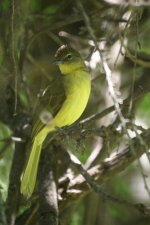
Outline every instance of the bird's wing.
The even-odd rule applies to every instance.
[[[57,76],[55,80],[54,80],[46,87],[41,95],[38,99],[38,101],[33,118],[34,118],[33,124],[32,137],[34,137],[45,125],[49,123],[59,110],[61,107],[66,98],[64,87],[62,79],[62,75],[58,76]]]

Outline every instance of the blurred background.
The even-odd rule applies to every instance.
[[[5,211],[11,198],[8,194],[11,182],[10,173],[13,169],[15,150],[15,142],[19,143],[29,138],[32,124],[44,106],[44,101],[39,101],[46,89],[51,97],[54,104],[62,87],[59,81],[60,72],[56,66],[52,64],[55,52],[63,44],[69,44],[79,52],[85,61],[90,73],[92,84],[92,93],[87,107],[80,120],[87,118],[106,109],[115,104],[120,104],[123,117],[133,124],[135,128],[131,126],[127,127],[129,135],[123,133],[119,116],[115,109],[98,119],[93,121],[90,126],[96,128],[106,127],[108,133],[103,137],[99,135],[92,135],[88,138],[77,140],[66,141],[68,146],[87,168],[99,164],[113,152],[122,150],[129,144],[130,140],[145,129],[149,129],[150,123],[150,13],[149,1],[140,1],[87,0],[83,1],[55,0],[2,0],[0,4],[0,100],[1,104],[0,111],[0,218],[0,224],[6,224]],[[62,222],[59,224],[84,225],[128,225],[132,224],[143,225],[149,224],[150,218],[125,205],[120,205],[98,195],[92,191],[75,203],[61,211]],[[129,165],[123,172],[111,177],[102,186],[104,190],[112,195],[133,203],[142,203],[150,207],[150,180],[149,176],[150,170],[150,163],[145,153],[140,159]],[[18,221],[30,207],[29,201],[25,207],[22,198],[18,197],[19,206],[16,210],[16,224],[39,224],[37,220],[22,223]],[[105,60],[111,71],[111,80],[116,96],[115,101],[112,97],[111,92],[103,66]],[[18,184],[20,180],[21,170],[19,166],[13,176],[18,176]],[[128,104],[123,103],[128,97]],[[100,49],[101,55],[96,47]],[[21,157],[25,159],[25,154]]]

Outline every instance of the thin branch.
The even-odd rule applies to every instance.
[[[16,46],[15,31],[15,27],[14,29],[15,23],[15,0],[11,0],[11,40],[12,44],[11,42],[12,59],[14,68],[15,82],[15,103],[14,114],[16,114],[17,107],[17,103],[18,87],[18,67],[16,57]]]
[[[112,178],[119,173],[126,169],[129,165],[143,154],[145,153],[145,149],[143,147],[139,142],[139,139],[136,137],[131,139],[134,149],[136,149],[136,154],[134,154],[132,150],[130,145],[125,147],[124,149],[111,155],[110,156],[110,157],[105,159],[101,164],[98,164],[87,170],[88,174],[92,177],[92,181],[97,181],[98,185],[102,185],[104,183],[108,180]],[[66,173],[63,183],[65,183],[64,187],[61,182],[60,182],[58,186],[59,206],[60,214],[66,209],[74,204],[90,192],[93,190],[91,189],[90,189],[86,179],[81,175],[72,175],[71,179],[70,180]],[[144,214],[149,214],[149,208],[141,203],[139,204],[134,204],[133,202],[133,208],[137,209],[138,210]],[[141,134],[142,138],[149,148],[150,148],[150,129],[148,129]],[[122,201],[119,202],[122,204]],[[66,178],[66,183],[65,181]]]
[[[78,159],[72,154],[70,154],[71,159],[72,163],[83,177],[84,177],[87,183],[91,188],[93,190],[98,194],[104,199],[111,202],[126,206],[126,207],[130,207],[135,209],[141,212],[141,208],[138,207],[141,206],[141,204],[135,204],[123,199],[120,199],[116,197],[111,195],[103,190],[99,184],[95,182],[95,180],[90,175],[82,166]],[[147,214],[148,213],[150,216],[150,209],[147,207],[143,205],[143,208],[145,208]]]
[[[115,110],[115,106],[113,105],[103,110],[102,112],[98,113],[95,114],[87,118],[83,119],[80,123],[81,123],[83,127],[85,127],[91,124],[92,122],[102,118]],[[141,87],[136,89],[135,92],[133,102],[134,100],[134,105],[136,106],[138,101],[143,97],[144,97],[144,95],[150,91],[150,86],[147,82],[143,87],[141,85]],[[126,98],[120,106],[123,111],[127,111],[126,110],[128,107],[130,103],[130,96],[127,98]]]
[[[106,159],[99,165],[97,165],[91,168],[87,171],[90,176],[92,176],[93,179],[97,181],[99,185],[104,183],[125,169],[135,160],[145,153],[145,149],[139,142],[139,141],[138,137],[131,139],[133,148],[136,149],[136,155],[132,150],[131,145],[128,146],[121,151],[111,155],[110,157]],[[61,210],[68,207],[74,203],[81,198],[88,194],[91,190],[87,184],[87,182],[84,177],[83,178],[80,174],[71,180],[68,186],[67,192],[63,192],[61,188],[61,190],[60,195],[62,192],[62,199],[59,204],[60,204]],[[150,149],[150,129],[149,129],[144,132],[141,135],[145,143],[147,143],[147,145]],[[145,206],[144,205],[145,209],[143,213],[146,213],[147,209],[149,214],[149,209]]]
[[[94,31],[91,26],[90,24],[90,20],[82,4],[79,0],[76,0],[77,5],[79,9],[83,16],[85,23],[86,26],[89,33],[91,37],[94,42],[96,49],[98,52],[100,57],[104,72],[105,72],[106,78],[107,81],[110,94],[114,103],[115,108],[118,115],[122,124],[122,126],[125,130],[126,121],[123,116],[120,107],[120,101],[118,99],[114,89],[114,85],[112,79],[112,74],[110,69],[106,61],[105,61],[101,52],[98,45],[96,35],[95,37]]]

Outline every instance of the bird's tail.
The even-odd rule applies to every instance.
[[[35,186],[37,174],[39,161],[42,147],[42,145],[46,136],[47,135],[43,135],[42,132],[40,132],[35,136],[33,144],[29,158],[28,162],[25,169],[24,173],[22,177],[21,186],[21,193],[29,197],[30,197],[33,192]]]

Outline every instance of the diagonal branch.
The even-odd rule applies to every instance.
[[[90,176],[100,184],[102,184],[116,175],[127,168],[130,164],[142,155],[145,151],[145,147],[141,145],[141,144],[138,137],[134,137],[136,138],[131,139],[132,145],[134,149],[134,153],[132,148],[131,150],[131,145],[128,146],[121,151],[114,154],[113,154],[102,163],[91,168],[87,171]],[[85,179],[82,175],[78,175],[71,180],[68,186],[67,192],[63,192],[61,189],[60,196],[62,193],[62,201],[61,199],[59,203],[60,205],[60,210],[64,210],[64,208],[67,208],[89,193],[91,190]],[[150,146],[150,129],[147,130],[141,134],[141,136],[149,148]]]

